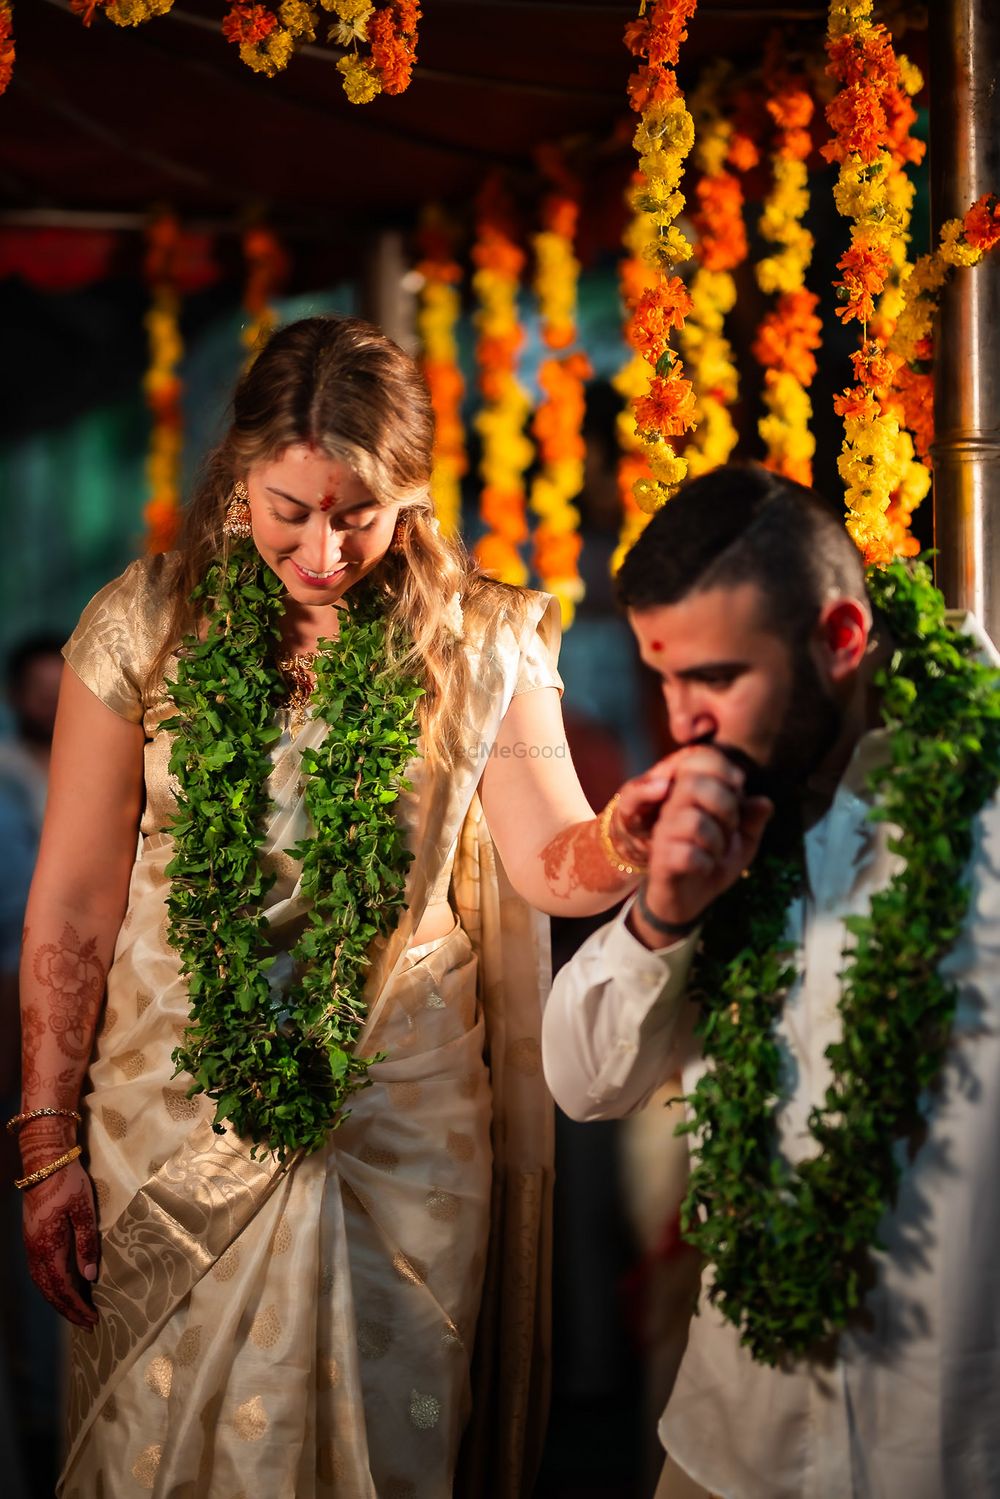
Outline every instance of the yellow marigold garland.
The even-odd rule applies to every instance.
[[[532,425],[542,466],[531,487],[531,506],[540,519],[534,533],[534,567],[542,586],[559,600],[564,628],[569,628],[585,588],[577,567],[580,551],[579,512],[571,502],[583,488],[585,447],[582,431],[585,406],[585,383],[592,370],[581,350],[565,353],[577,340],[576,312],[579,265],[573,247],[579,213],[580,188],[556,148],[542,149],[539,160],[552,185],[542,201],[542,229],[534,238],[535,262],[534,288],[538,301],[542,341],[551,352],[541,363],[538,378],[543,394]]]
[[[161,214],[148,226],[145,272],[153,300],[144,320],[149,340],[150,364],[144,379],[144,390],[153,421],[146,470],[150,496],[143,512],[147,527],[147,549],[151,554],[170,550],[175,541],[180,522],[180,470],[182,439],[181,383],[178,371],[184,350],[179,327],[180,298],[177,281],[180,228],[173,214]]]
[[[815,105],[804,79],[786,67],[779,33],[773,33],[766,51],[764,69],[767,109],[776,130],[771,156],[772,184],[763,206],[759,227],[762,237],[778,248],[759,262],[755,272],[762,291],[777,298],[760,323],[752,352],[764,370],[764,402],[768,412],[757,424],[766,449],[765,465],[788,478],[811,486],[815,440],[809,425],[813,412],[807,389],[816,374],[815,351],[821,343],[821,321],[815,311],[819,298],[805,287],[805,273],[811,261],[814,240],[801,222],[809,206],[807,159],[811,149],[810,127]]]
[[[919,162],[924,147],[908,135],[914,114],[907,95],[920,86],[919,74],[905,60],[897,61],[888,30],[872,22],[872,0],[831,0],[827,40],[828,70],[840,86],[826,113],[835,136],[822,150],[827,159],[840,164],[835,199],[839,212],[852,219],[851,246],[837,265],[844,278],[836,284],[841,305],[837,314],[846,322],[854,318],[862,324],[862,346],[852,360],[856,384],[834,400],[835,410],[845,419],[845,444],[837,466],[846,485],[847,528],[869,563],[886,564],[897,552],[912,553],[917,547],[907,528],[922,480],[915,467],[912,447],[902,434],[890,392],[894,382],[893,362],[886,354],[884,330],[873,336],[876,307],[893,272],[896,241],[908,239],[909,200],[897,174],[905,162]]]
[[[288,271],[288,257],[273,231],[262,225],[256,225],[247,229],[243,236],[243,248],[247,271],[247,277],[244,290],[243,306],[249,320],[241,331],[241,341],[247,353],[247,364],[251,364],[266,342],[278,321],[278,313],[271,300],[280,290]]]
[[[423,279],[417,310],[417,326],[422,352],[422,369],[429,388],[435,419],[435,443],[430,487],[435,511],[444,535],[457,536],[461,521],[461,479],[468,469],[461,413],[464,383],[458,362],[456,331],[461,312],[461,268],[454,258],[454,233],[439,207],[425,209],[418,239],[422,257],[418,269]]]
[[[654,281],[640,292],[628,313],[624,336],[640,358],[620,373],[615,385],[627,389],[632,401],[633,431],[639,445],[634,454],[648,462],[648,474],[636,477],[631,487],[636,508],[648,519],[671,495],[687,473],[687,462],[667,439],[683,435],[695,422],[695,397],[680,359],[669,347],[670,332],[681,327],[692,306],[681,279],[671,274],[676,265],[691,257],[692,247],[674,221],[686,203],[679,189],[685,160],[694,142],[694,125],[674,74],[680,45],[687,36],[686,24],[695,11],[697,0],[653,0],[649,7],[641,0],[640,16],[625,27],[625,47],[640,60],[627,85],[631,107],[641,116],[633,141],[639,157],[639,177],[630,195],[633,208],[648,220],[648,230],[632,228],[629,249],[656,273]],[[615,566],[644,523],[633,511],[626,510]]]
[[[483,404],[474,421],[482,443],[480,474],[482,480],[481,513],[487,529],[474,548],[482,569],[505,582],[524,585],[529,574],[518,549],[527,537],[524,475],[535,453],[523,429],[532,403],[515,375],[524,335],[518,317],[517,298],[526,255],[515,240],[512,208],[499,176],[488,177],[477,197],[473,287],[479,306],[474,318],[477,333],[476,356]]]
[[[894,358],[894,394],[900,400],[906,423],[913,435],[917,455],[928,464],[934,428],[933,387],[934,324],[941,291],[954,266],[973,266],[1000,241],[1000,198],[995,194],[985,194],[972,205],[963,218],[950,220],[941,225],[938,248],[919,258],[903,280],[901,290],[903,305],[890,339],[890,352]]]
[[[684,450],[690,476],[696,476],[726,462],[739,438],[728,409],[738,400],[739,381],[731,345],[724,332],[725,319],[736,303],[736,286],[732,272],[747,256],[748,250],[743,214],[743,189],[738,177],[728,170],[733,125],[722,111],[721,98],[733,71],[727,62],[709,65],[691,96],[690,105],[695,127],[694,159],[700,173],[694,191],[699,206],[692,219],[698,234],[694,252],[699,265],[690,283],[691,311],[678,336],[689,369],[697,401],[697,429]]]

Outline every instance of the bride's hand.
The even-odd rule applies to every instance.
[[[91,1329],[96,1325],[97,1315],[89,1301],[89,1288],[97,1276],[99,1257],[99,1240],[92,1182],[77,1159],[36,1185],[25,1190],[23,1231],[31,1278],[53,1307],[75,1325]]]
[[[646,772],[625,782],[620,789],[617,802],[613,810],[608,831],[614,845],[624,860],[637,865],[648,865],[650,840],[663,803],[669,793],[672,780],[670,768],[672,756],[658,762]]]

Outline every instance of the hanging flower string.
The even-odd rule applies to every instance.
[[[272,78],[286,68],[299,45],[317,43],[317,31],[327,19],[326,38],[346,50],[337,63],[346,95],[351,103],[366,103],[380,93],[399,94],[407,88],[416,59],[417,32],[421,14],[417,0],[393,0],[378,8],[368,0],[266,0],[230,0],[220,27],[224,38],[238,48],[242,61],[254,71]],[[98,10],[119,26],[135,26],[169,12],[175,0],[70,0],[70,7],[89,26]],[[9,6],[9,0],[0,0],[0,6]]]
[[[585,383],[593,371],[583,351],[571,348],[577,341],[576,313],[579,266],[573,249],[580,204],[580,186],[556,148],[543,148],[539,153],[540,164],[551,185],[542,202],[542,230],[534,239],[536,269],[534,287],[538,301],[542,341],[551,354],[541,362],[538,377],[543,394],[532,425],[542,466],[531,487],[531,506],[540,519],[534,533],[534,566],[542,586],[559,600],[564,628],[568,628],[585,589],[577,567],[580,552],[579,513],[572,503],[583,487],[585,450],[582,430],[585,406]]]
[[[934,431],[933,393],[934,323],[941,291],[954,266],[973,266],[1000,242],[1000,197],[989,193],[978,199],[961,219],[948,220],[941,227],[937,249],[919,259],[902,284],[903,307],[891,337],[890,351],[894,358],[895,393],[901,401],[906,423],[913,435],[917,453],[928,464]]]
[[[13,15],[10,0],[0,0],[0,94],[6,91],[11,79],[15,58],[15,41],[13,33]]]
[[[241,341],[247,352],[247,365],[251,364],[266,343],[278,321],[279,315],[272,302],[286,280],[289,266],[288,257],[280,242],[272,231],[261,224],[247,229],[243,236],[243,249],[247,272],[242,308],[249,319],[241,331]]]
[[[678,336],[690,372],[697,400],[697,427],[684,452],[690,474],[695,476],[726,462],[739,439],[729,409],[738,399],[739,383],[732,347],[724,332],[725,319],[736,303],[736,286],[732,272],[747,256],[748,250],[743,214],[743,189],[738,177],[728,170],[733,125],[722,111],[721,100],[732,73],[729,63],[710,64],[691,96],[691,111],[695,126],[694,158],[700,174],[694,191],[699,205],[692,218],[698,234],[694,250],[699,265],[690,285],[691,311]]]
[[[172,549],[180,522],[180,470],[182,439],[181,383],[178,371],[183,353],[179,322],[178,266],[180,250],[180,227],[173,214],[162,214],[153,220],[147,230],[145,274],[153,299],[144,319],[148,335],[150,362],[144,381],[144,391],[153,422],[146,468],[149,496],[144,512],[147,529],[147,550],[154,554]]]
[[[526,257],[515,238],[512,206],[498,176],[488,178],[477,197],[473,287],[479,305],[474,318],[477,333],[476,356],[483,404],[474,421],[482,443],[480,474],[483,481],[481,515],[487,529],[474,548],[482,569],[505,582],[524,585],[529,574],[518,549],[527,538],[525,473],[535,453],[523,429],[532,403],[517,379],[518,356],[525,337],[518,318],[518,291]]]
[[[835,134],[822,153],[840,166],[835,198],[839,213],[853,220],[850,247],[838,263],[838,314],[845,323],[855,318],[862,326],[862,346],[852,360],[856,384],[834,399],[835,411],[845,419],[845,444],[837,466],[846,486],[847,528],[868,562],[886,564],[896,552],[911,553],[917,548],[907,530],[919,483],[890,398],[894,371],[883,340],[868,329],[893,268],[893,240],[907,240],[908,204],[897,180],[892,188],[892,168],[921,161],[924,146],[908,135],[915,116],[908,96],[923,84],[919,74],[905,59],[897,60],[888,31],[871,20],[872,0],[831,0],[827,40],[828,71],[840,87],[827,109],[827,119]],[[906,479],[911,486],[906,508],[890,513],[890,501]]]
[[[444,535],[457,536],[461,521],[461,479],[468,469],[461,409],[465,386],[459,366],[456,331],[461,311],[460,285],[463,272],[454,257],[454,232],[439,207],[425,209],[419,233],[419,242],[422,258],[417,268],[423,279],[417,311],[417,326],[422,352],[422,369],[428,385],[435,418],[435,440],[430,488],[436,514]]]
[[[647,12],[644,0],[640,16],[625,28],[625,45],[641,62],[629,81],[629,100],[641,118],[634,137],[643,181],[634,198],[635,206],[649,216],[655,231],[641,253],[657,272],[657,281],[640,295],[629,324],[628,339],[646,363],[647,389],[633,398],[635,429],[649,463],[651,478],[635,480],[634,495],[638,507],[649,516],[670,497],[687,472],[687,465],[668,439],[683,435],[695,422],[694,388],[684,374],[682,362],[669,346],[671,332],[680,328],[691,309],[691,299],[681,279],[670,272],[692,254],[690,244],[674,222],[686,202],[679,189],[685,161],[694,141],[694,125],[674,74],[680,45],[687,37],[686,23],[695,11],[696,0],[654,0]]]
[[[637,433],[631,402],[648,388],[648,366],[635,345],[633,326],[637,306],[644,293],[658,284],[658,274],[644,253],[656,235],[656,230],[648,214],[636,205],[646,186],[641,173],[636,172],[625,196],[629,214],[623,236],[624,254],[618,263],[619,292],[624,314],[623,339],[630,352],[622,366],[612,379],[614,387],[627,403],[617,419],[619,453],[617,479],[622,518],[618,544],[612,560],[612,571],[616,572],[650,517],[636,503],[635,493],[639,480],[651,485],[652,475],[645,447]]]
[[[813,411],[807,391],[817,370],[815,351],[821,344],[821,321],[815,311],[819,298],[805,287],[805,275],[812,258],[814,239],[802,223],[810,202],[806,162],[811,150],[810,128],[815,106],[804,78],[792,72],[785,62],[780,33],[772,33],[765,53],[764,76],[767,110],[775,127],[771,158],[772,184],[764,204],[759,226],[762,237],[777,248],[755,267],[760,290],[777,299],[760,323],[752,352],[764,371],[764,402],[767,412],[757,426],[766,448],[765,466],[803,485],[811,485],[815,439],[809,426]]]

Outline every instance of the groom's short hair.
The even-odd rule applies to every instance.
[[[653,517],[626,556],[617,578],[618,599],[624,607],[636,610],[674,604],[695,593],[750,582],[757,585],[766,599],[769,627],[779,634],[808,635],[825,600],[843,595],[868,603],[861,556],[843,525],[816,492],[754,464],[732,464],[718,468],[687,483]]]

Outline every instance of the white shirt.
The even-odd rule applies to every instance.
[[[875,1284],[828,1367],[804,1360],[776,1370],[754,1362],[729,1323],[702,1298],[676,1384],[658,1430],[666,1449],[694,1480],[725,1499],[982,1499],[1000,1495],[1000,801],[994,799],[980,814],[969,872],[971,898],[962,934],[940,969],[960,989],[952,1040],[936,1089],[921,1101],[928,1128],[911,1155],[899,1146],[904,1169],[896,1204],[882,1220]],[[556,978],[542,1028],[545,1072],[557,1101],[572,1117],[585,1120],[621,1116],[641,1107],[659,1084],[681,1068],[687,1092],[705,1069],[684,990],[697,935],[656,952],[642,947],[625,926],[626,911],[589,939]],[[788,997],[777,1031],[785,1060],[785,1103],[778,1117],[779,1149],[794,1162],[816,1148],[806,1132],[809,1110],[821,1101],[831,1075],[825,1049],[840,1036],[839,981],[848,915],[867,912],[872,893],[886,885],[897,863],[887,846],[892,828],[868,822],[867,774],[884,745],[881,733],[864,737],[826,815],[805,837],[809,893],[789,908],[788,929],[797,942],[799,976]]]

